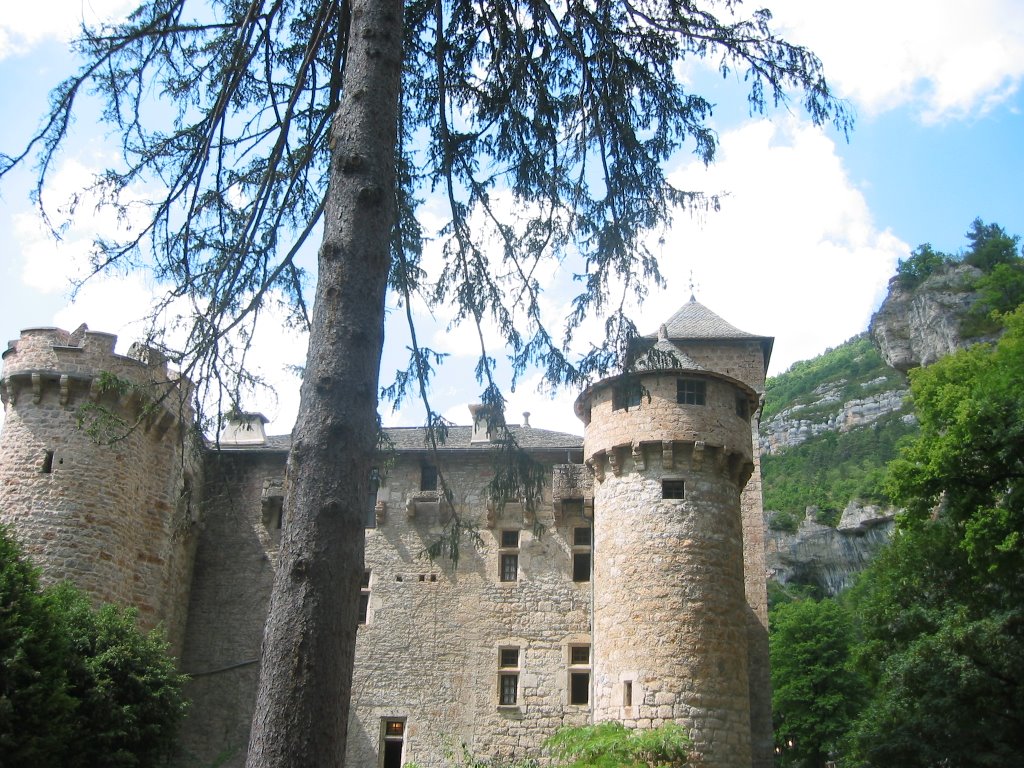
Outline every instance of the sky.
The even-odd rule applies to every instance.
[[[1024,4],[1017,0],[976,0],[968,7],[958,0],[766,0],[743,8],[770,7],[777,30],[788,40],[808,46],[820,56],[834,91],[852,107],[857,121],[848,139],[829,126],[816,127],[795,107],[750,117],[739,85],[697,65],[685,73],[716,105],[713,122],[720,141],[717,161],[709,167],[683,154],[669,162],[671,179],[684,188],[723,194],[721,210],[705,214],[680,213],[657,249],[668,287],[653,291],[634,316],[641,332],[652,332],[695,292],[697,299],[739,329],[776,338],[769,373],[773,376],[866,330],[898,262],[922,242],[955,254],[965,246],[964,234],[976,216],[1024,236],[1024,207],[1021,190],[1024,153]],[[30,166],[0,182],[0,341],[16,339],[24,327],[55,326],[71,330],[86,322],[94,330],[118,333],[120,351],[134,340],[157,287],[137,273],[91,280],[72,300],[69,281],[81,275],[93,236],[117,229],[116,216],[89,208],[70,222],[59,243],[45,232],[29,199],[33,179]],[[37,0],[5,8],[0,18],[0,88],[4,117],[0,124],[0,153],[15,154],[40,122],[49,90],[76,66],[67,44],[79,18],[112,18],[130,9],[123,0]],[[290,371],[304,359],[306,339],[273,322],[261,328],[255,360],[263,374],[276,384],[276,393],[262,392],[244,407],[268,415],[271,433],[289,432],[298,406],[298,382]],[[443,317],[427,328],[427,345],[451,355],[430,393],[434,406],[455,423],[465,424],[479,388],[472,380],[471,329],[447,327]],[[58,207],[112,155],[112,140],[89,113],[80,117],[45,195]],[[507,394],[507,420],[515,424],[527,410],[532,426],[583,433],[571,405],[578,393],[543,389],[539,374],[532,374]],[[404,340],[396,324],[389,319],[381,382],[402,362]],[[396,411],[382,405],[381,415],[387,425],[422,423],[422,410],[413,404]],[[600,320],[585,324],[580,342],[600,341]],[[555,290],[546,299],[555,310],[569,298]],[[437,224],[439,213],[426,205],[423,221]]]

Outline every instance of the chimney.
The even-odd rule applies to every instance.
[[[262,413],[252,413],[232,412],[226,416],[224,428],[220,438],[220,446],[260,446],[266,444],[265,424],[269,421]]]
[[[481,404],[472,404],[468,406],[472,417],[472,430],[471,443],[478,443],[493,442],[497,436],[498,429],[504,422],[503,415],[499,412],[495,413],[494,408]]]
[[[531,424],[529,422],[530,412],[523,412],[523,428],[530,428]]]

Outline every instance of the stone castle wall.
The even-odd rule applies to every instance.
[[[434,493],[419,490],[424,456],[403,453],[384,471],[377,497],[377,527],[367,531],[365,564],[369,572],[367,621],[358,632],[347,763],[359,766],[376,766],[384,720],[405,721],[405,760],[429,768],[445,766],[442,756],[464,743],[479,755],[525,756],[538,753],[541,741],[560,726],[590,722],[589,705],[568,704],[569,646],[590,644],[590,583],[572,581],[572,529],[592,525],[588,518],[564,515],[548,493],[534,521],[514,502],[500,511],[489,505],[483,490],[493,471],[487,451],[446,453],[440,470],[453,495],[458,513],[478,528],[479,546],[463,539],[457,570],[447,558],[432,562],[423,552],[440,535],[447,518]],[[204,515],[183,665],[192,678],[186,690],[195,702],[186,724],[180,765],[243,765],[258,680],[258,657],[279,539],[274,530],[273,500],[283,487],[285,453],[224,450],[211,456],[207,473],[211,492]],[[519,696],[515,706],[498,704],[499,648],[519,647]],[[501,531],[519,531],[517,580],[503,583],[499,577]],[[566,459],[563,451],[541,459],[553,466]]]
[[[114,354],[115,336],[85,331],[74,336],[58,329],[29,329],[5,351],[1,394],[7,414],[0,442],[0,521],[10,524],[34,561],[43,568],[44,579],[68,578],[98,601],[136,605],[143,630],[163,623],[175,652],[180,650],[185,621],[202,481],[191,431],[191,414],[178,411],[185,393],[160,359],[151,363]],[[99,407],[125,422],[93,436],[81,427],[85,406]],[[115,391],[102,387],[101,374],[109,374],[125,386]],[[166,394],[164,403],[153,402]]]

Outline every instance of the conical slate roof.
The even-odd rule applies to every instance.
[[[691,296],[690,300],[685,304],[667,321],[662,325],[666,331],[662,334],[669,339],[763,339],[768,338],[740,330],[724,320]],[[656,338],[663,336],[660,332],[649,334],[644,338]]]
[[[696,371],[706,371],[704,367],[695,361],[681,349],[664,336],[659,335],[657,342],[653,345],[652,350],[670,356],[674,361],[669,367],[681,370]],[[648,354],[638,362],[638,369],[654,370],[666,367],[665,361],[652,360]]]

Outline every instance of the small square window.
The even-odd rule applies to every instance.
[[[566,517],[582,517],[584,512],[584,500],[581,498],[566,498],[561,501],[562,514]]]
[[[386,722],[385,731],[385,735],[389,737],[402,737],[404,734],[404,721],[390,720]]]
[[[500,580],[503,582],[514,582],[518,580],[518,554],[506,553],[500,555]]]
[[[695,379],[677,379],[677,403],[681,404],[698,405],[702,406],[706,404],[706,384],[704,381]]]
[[[570,646],[570,665],[588,665],[590,662],[590,645],[580,645],[578,646]]]
[[[684,481],[677,479],[665,479],[662,481],[663,493],[663,499],[684,499]]]
[[[520,532],[517,530],[501,530],[500,546],[503,548],[516,548],[519,546]]]
[[[589,526],[582,526],[580,527],[575,527],[573,531],[573,546],[591,546],[592,538],[592,528]]]
[[[421,474],[420,491],[436,491],[438,487],[438,471],[436,466],[426,464],[421,466]]]
[[[508,648],[499,648],[499,666],[503,668],[517,668],[519,664],[519,648],[515,647]]]

